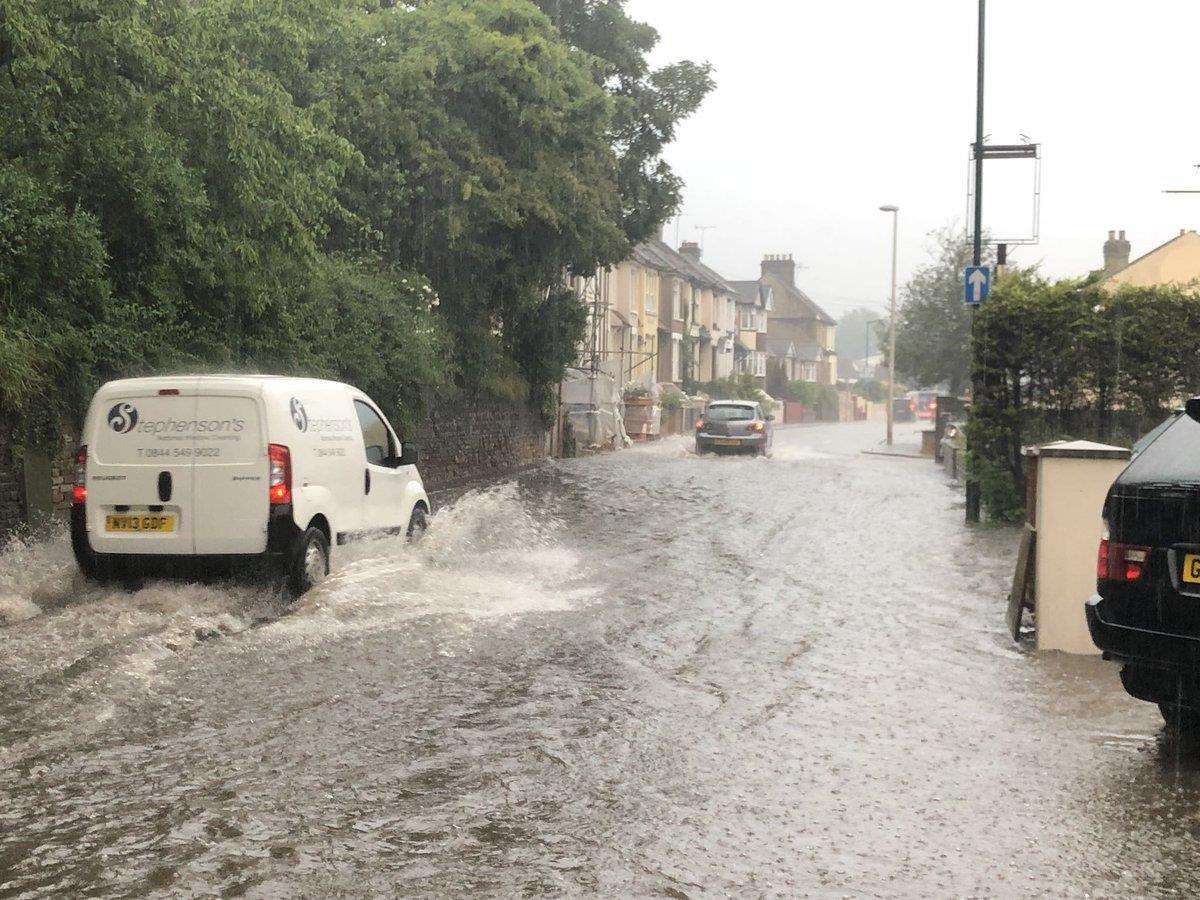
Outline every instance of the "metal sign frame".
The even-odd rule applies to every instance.
[[[1040,144],[985,144],[981,153],[983,161],[995,160],[1028,159],[1034,160],[1034,170],[1032,190],[1032,219],[1029,233],[1015,236],[999,235],[986,235],[990,244],[1032,245],[1040,243],[1040,209],[1042,178],[1042,157]],[[967,198],[967,238],[969,242],[974,240],[973,212],[976,189],[975,163],[977,159],[973,142],[969,147],[969,159],[972,163],[969,167]]]

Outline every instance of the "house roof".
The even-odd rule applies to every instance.
[[[794,343],[790,340],[786,338],[772,338],[768,337],[766,344],[768,354],[777,357],[793,357],[797,356],[797,352]]]
[[[709,267],[676,251],[660,239],[652,238],[635,246],[633,250],[633,258],[641,264],[654,269],[679,276],[693,282],[720,292],[732,294],[736,293],[736,289],[720,275]]]
[[[816,319],[824,324],[836,326],[837,322],[830,316],[801,289],[773,275],[764,275],[761,281],[766,282],[772,287],[774,295],[774,309],[770,317],[777,319],[799,318],[807,320]]]
[[[809,340],[801,340],[796,343],[796,353],[798,358],[804,361],[821,361],[826,355],[826,351],[817,342]]]
[[[766,286],[760,281],[755,280],[751,281],[735,281],[729,282],[736,292],[738,302],[749,303],[764,307],[766,306]]]
[[[1115,287],[1122,284],[1185,284],[1200,278],[1200,236],[1194,231],[1184,231],[1135,259],[1119,269],[1102,277],[1102,284]]]

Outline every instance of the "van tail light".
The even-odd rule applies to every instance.
[[[1097,578],[1101,581],[1133,582],[1139,580],[1144,573],[1149,560],[1151,548],[1143,546],[1118,543],[1105,538],[1100,541],[1097,562]]]
[[[77,506],[85,505],[87,497],[86,476],[87,450],[86,445],[81,445],[77,450],[74,457],[74,485],[72,491],[72,504]]]
[[[268,453],[270,469],[269,480],[269,500],[271,505],[278,505],[292,503],[292,470],[289,450],[286,446],[275,444],[268,444]]]

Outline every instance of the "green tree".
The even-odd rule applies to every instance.
[[[654,28],[631,18],[625,11],[626,0],[533,0],[553,21],[567,42],[590,56],[593,76],[615,103],[608,138],[617,155],[617,181],[621,204],[621,227],[632,244],[656,234],[662,223],[679,209],[683,183],[662,158],[663,149],[673,140],[679,123],[697,110],[714,85],[709,64],[684,60],[653,70],[647,57],[660,40]]]
[[[621,229],[615,153],[608,139],[613,105],[593,79],[587,57],[563,44],[547,17],[525,0],[431,0],[418,6],[365,14],[346,51],[335,102],[338,128],[361,154],[342,188],[343,205],[357,212],[369,230],[343,234],[343,246],[352,251],[375,248],[393,264],[425,273],[443,301],[442,309],[463,348],[466,374],[482,377],[496,346],[521,364],[524,375],[543,396],[581,334],[583,317],[564,313],[554,288],[566,270],[588,272],[624,257],[629,245]]]
[[[930,386],[946,383],[951,394],[960,395],[968,385],[971,360],[970,349],[971,313],[963,300],[963,268],[971,263],[971,248],[963,239],[961,230],[948,226],[933,233],[932,261],[917,270],[903,288],[896,335],[896,366],[898,375],[918,386]]]

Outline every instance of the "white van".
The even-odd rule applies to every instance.
[[[330,573],[331,548],[359,535],[424,531],[430,506],[417,466],[416,446],[401,443],[377,405],[356,388],[336,382],[275,376],[181,375],[113,381],[103,386],[91,402],[78,455],[71,530],[74,553],[83,573],[96,578],[122,577],[146,557],[228,558],[261,557],[283,566],[290,589],[298,595]]]

